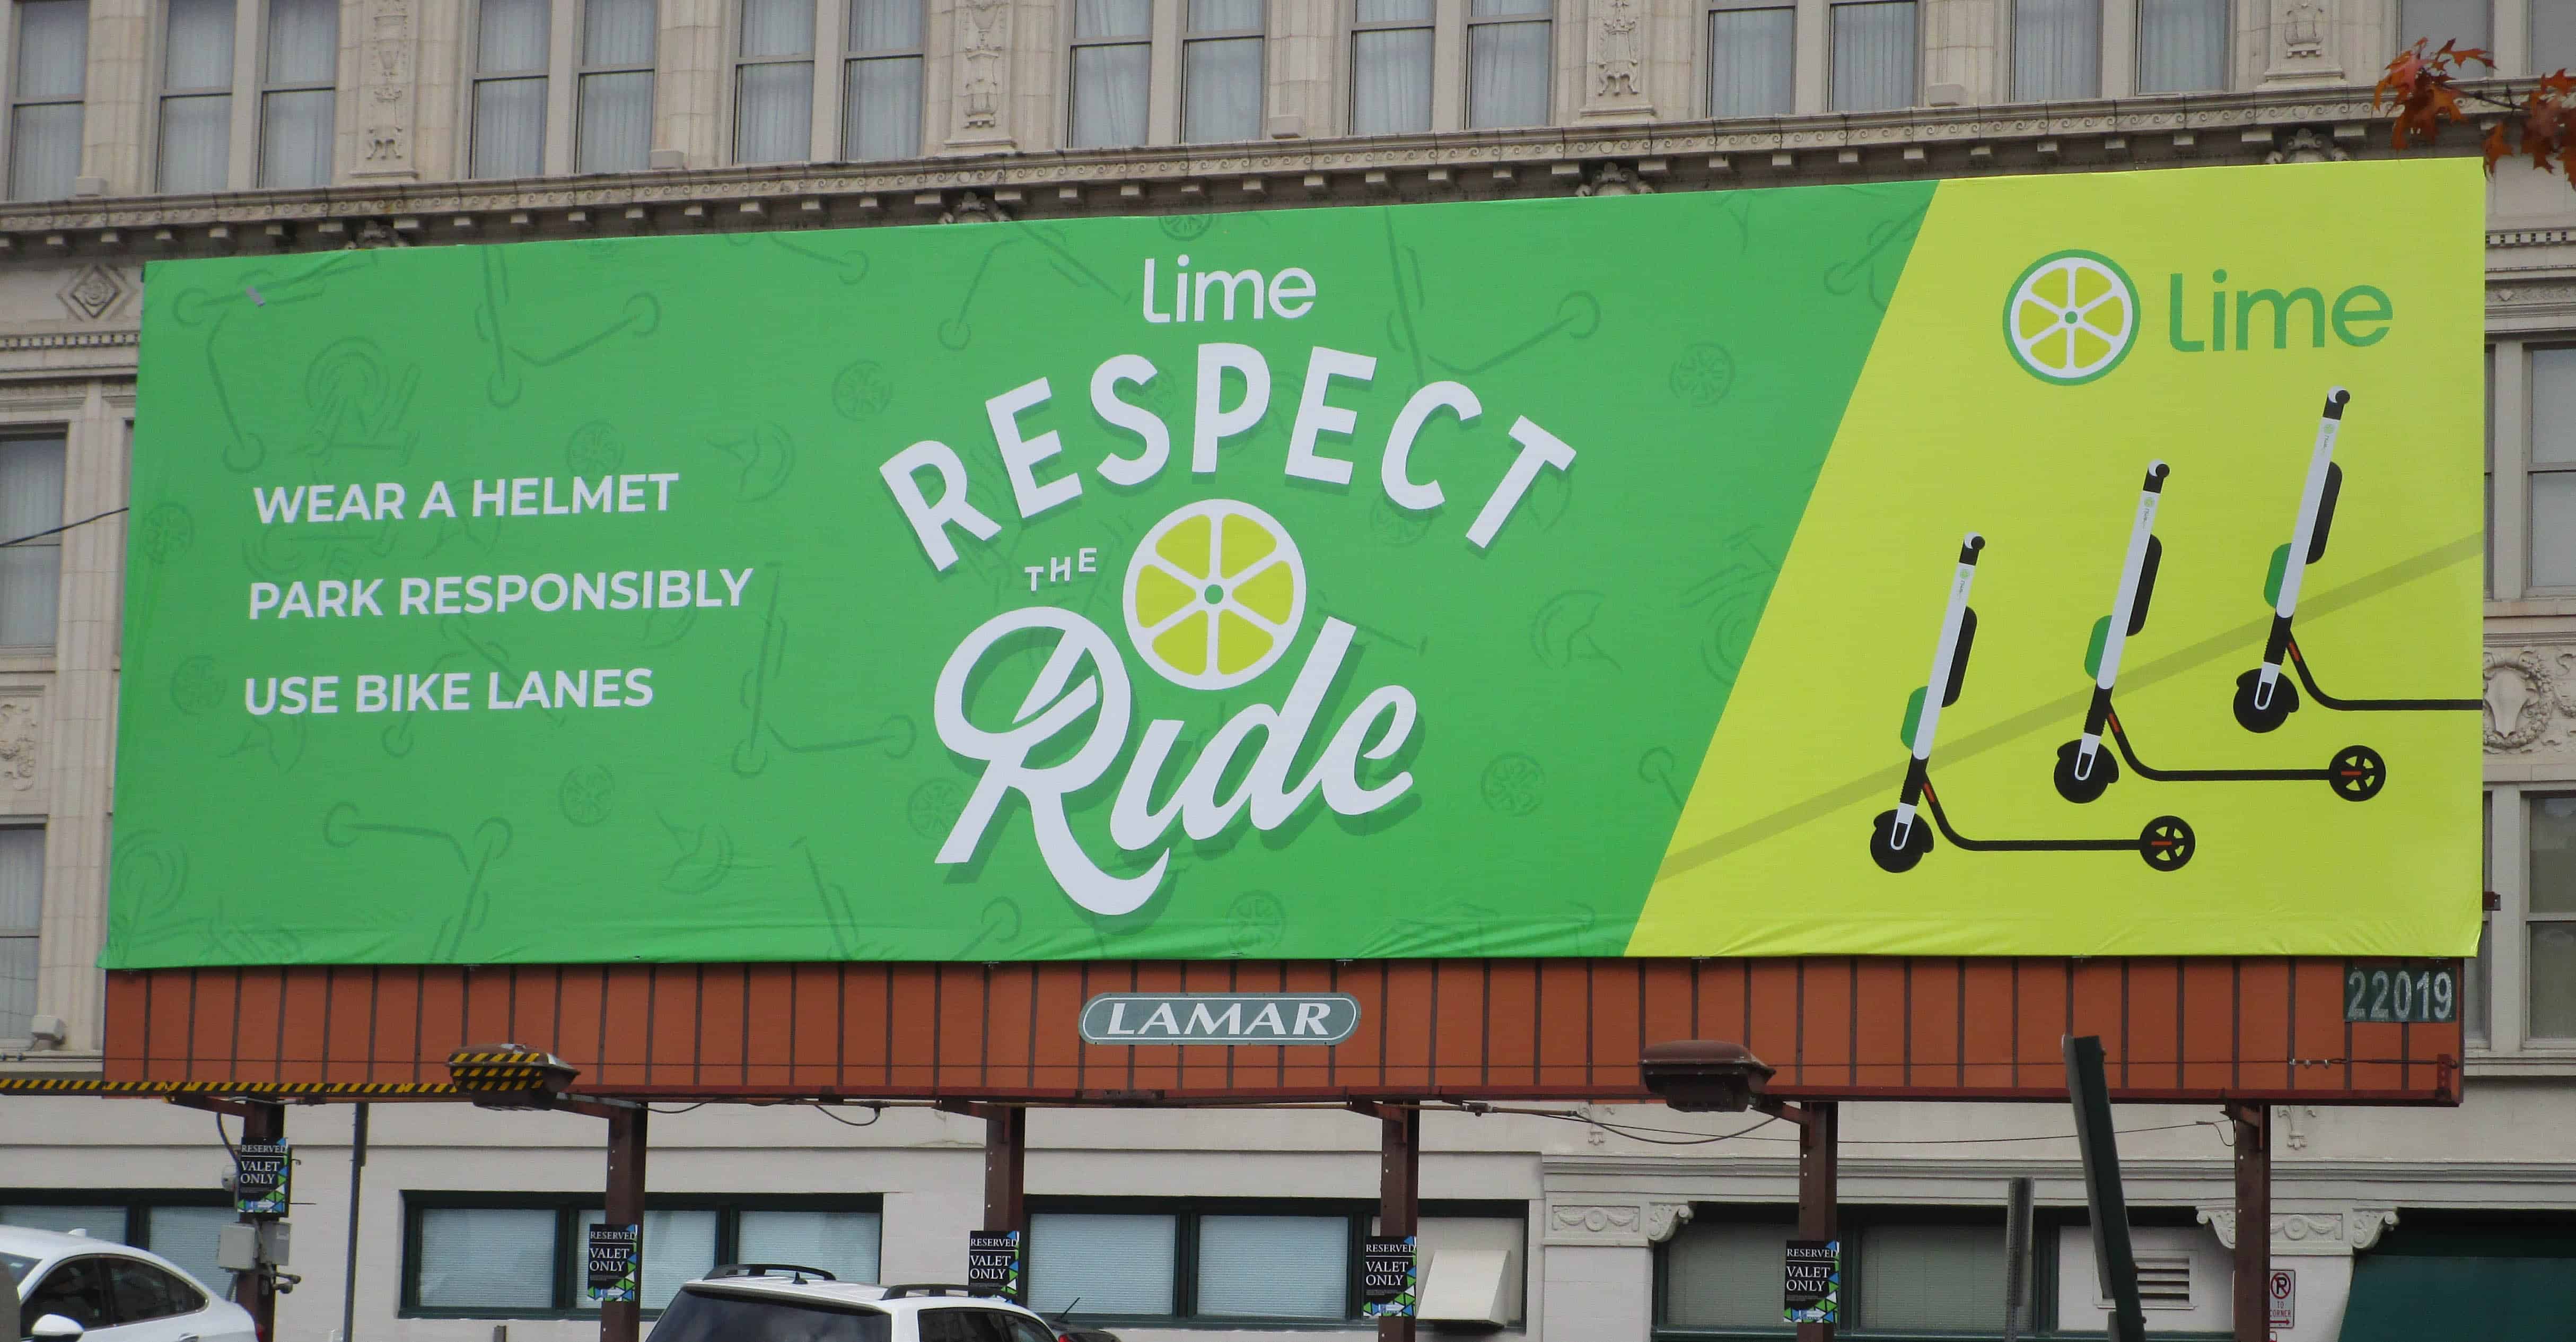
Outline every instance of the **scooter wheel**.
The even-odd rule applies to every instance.
[[[2298,706],[2297,695],[2286,674],[2276,675],[2268,707],[2257,707],[2256,700],[2261,674],[2259,669],[2246,672],[2238,678],[2233,703],[2234,714],[2240,725],[2252,732],[2267,733],[2279,727]]]
[[[2167,815],[2152,819],[2142,830],[2139,841],[2140,855],[2150,867],[2159,871],[2179,870],[2189,862],[2195,850],[2195,835],[2190,825],[2178,817]]]
[[[2335,752],[2328,766],[2328,779],[2336,795],[2346,800],[2357,802],[2369,800],[2381,791],[2386,781],[2386,764],[2381,755],[2372,748],[2353,744]]]
[[[2069,741],[2060,747],[2053,776],[2056,789],[2065,800],[2079,805],[2097,800],[2118,777],[2118,768],[2107,745],[2098,743],[2089,772],[2080,778],[2077,773],[2081,751],[2081,741]]]
[[[1901,848],[1894,840],[1897,813],[1892,809],[1881,813],[1875,818],[1870,845],[1871,856],[1878,866],[1889,873],[1901,873],[1911,870],[1933,846],[1929,817],[1918,813]]]

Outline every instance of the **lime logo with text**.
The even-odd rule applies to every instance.
[[[2008,292],[2004,313],[2005,340],[2015,360],[2032,375],[2052,384],[2077,385],[2101,378],[2119,365],[2133,346],[2140,323],[2139,296],[2125,271],[2108,257],[2084,250],[2065,250],[2042,258],[2023,271]]]

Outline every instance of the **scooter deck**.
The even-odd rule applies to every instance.
[[[2153,781],[2333,781],[2336,775],[2333,769],[2278,768],[2274,769],[2164,769],[2145,764],[2137,755],[2115,710],[2108,717],[2109,732],[2122,758],[2134,774]]]
[[[2135,837],[2112,839],[1970,839],[1960,834],[1948,819],[1936,793],[1927,781],[1923,789],[1923,795],[1939,831],[1952,845],[1968,851],[2115,851],[2135,853],[2141,851],[2141,840]]]
[[[2343,699],[2329,694],[2317,684],[2294,637],[2286,643],[2289,659],[2301,684],[2312,700],[2328,708],[2343,711],[2476,711],[2483,708],[2483,701],[2476,699]]]

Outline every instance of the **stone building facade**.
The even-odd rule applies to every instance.
[[[2490,46],[2507,78],[2576,63],[2576,6],[2553,0],[963,0],[57,0],[53,0],[12,0],[0,73],[0,533],[61,532],[0,550],[0,1070],[80,1073],[98,1068],[121,572],[128,545],[185,544],[172,517],[124,507],[141,285],[154,258],[661,233],[916,224],[1022,225],[1063,217],[2341,159],[2389,153],[2368,86],[2386,56],[2420,34]],[[2273,1253],[2299,1272],[2294,1342],[2341,1337],[2355,1269],[2413,1235],[2519,1234],[2576,1206],[2576,781],[2576,195],[2563,179],[2510,169],[2491,188],[2488,230],[2490,561],[2486,670],[2490,933],[2473,979],[2468,1103],[2460,1112],[2282,1110]],[[1509,1328],[1564,1341],[1732,1335],[1725,1274],[1760,1260],[1765,1211],[1790,1198],[1792,1160],[1775,1133],[1673,1148],[1738,1126],[1642,1112],[1433,1121],[1425,1181],[1452,1242],[1510,1251],[1497,1309]],[[597,1135],[576,1119],[380,1110],[361,1215],[353,1330],[445,1342],[515,1327],[570,1341],[587,1328],[555,1279],[448,1261],[440,1225],[537,1252],[598,1188]],[[733,1250],[810,1232],[886,1279],[953,1276],[974,1214],[981,1132],[973,1121],[902,1109],[854,1132],[812,1112],[704,1112],[658,1123],[655,1183],[685,1203],[665,1240]],[[1374,1127],[1344,1114],[1063,1115],[1033,1125],[1032,1206],[1198,1265],[1198,1287],[1136,1297],[1132,1338],[1251,1327],[1204,1278],[1234,1215],[1365,1202],[1374,1186]],[[205,1115],[127,1101],[0,1100],[0,1219],[102,1225],[197,1264],[224,1157]],[[1988,1224],[2008,1176],[2033,1173],[2049,1206],[2080,1206],[2072,1148],[2055,1113],[1853,1105],[1843,1177],[1868,1260],[1933,1278],[1988,1270],[1942,1246]],[[2132,1189],[2165,1290],[2160,1330],[2224,1330],[2229,1162],[2207,1112],[2124,1110]],[[341,1110],[298,1112],[300,1292],[283,1314],[294,1342],[338,1334],[350,1118]],[[2047,1323],[2100,1327],[2079,1242],[2051,1240]],[[1859,1330],[1983,1326],[1981,1314],[1870,1315],[1864,1274]],[[337,390],[358,434],[394,392],[359,377]]]

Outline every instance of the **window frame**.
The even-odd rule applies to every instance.
[[[2518,521],[2522,531],[2521,558],[2522,595],[2541,597],[2576,595],[2576,583],[2544,584],[2534,578],[2537,542],[2541,529],[2533,509],[2538,493],[2533,487],[2540,476],[2565,476],[2576,480],[2576,456],[2564,462],[2539,462],[2534,434],[2537,418],[2535,397],[2537,393],[2536,356],[2545,352],[2564,351],[2576,357],[2576,340],[2560,334],[2517,342],[2516,348],[2522,376],[2521,428],[2514,472],[2520,479],[2522,497]],[[2576,378],[2576,363],[2571,363],[2570,376]]]
[[[2536,827],[2531,820],[2537,803],[2552,800],[2576,800],[2576,783],[2536,783],[2515,790],[2521,819],[2520,868],[2520,907],[2514,911],[2515,942],[2519,943],[2524,971],[2523,1003],[2518,1019],[2525,1046],[2536,1051],[2576,1050],[2576,1023],[2563,1034],[2541,1034],[2532,1013],[2532,967],[2530,941],[2539,924],[2576,929],[2576,909],[2544,911],[2535,910],[2532,899],[2534,846],[2532,840]]]
[[[581,1214],[602,1208],[604,1199],[596,1192],[484,1192],[406,1189],[402,1193],[401,1276],[395,1317],[406,1319],[550,1320],[596,1321],[598,1307],[583,1305]],[[419,1302],[423,1213],[432,1210],[545,1210],[554,1213],[552,1284],[554,1303],[544,1309],[477,1306],[425,1306]],[[713,1211],[716,1215],[715,1266],[738,1261],[740,1218],[744,1212],[813,1211],[875,1214],[879,1219],[881,1264],[884,1238],[883,1194],[762,1194],[650,1193],[645,1200],[646,1211]],[[659,1318],[660,1308],[642,1309],[643,1318]]]
[[[1835,113],[1865,115],[1898,115],[1909,109],[1922,106],[1925,93],[1924,62],[1924,0],[1824,0],[1824,110]],[[1912,83],[1907,102],[1895,108],[1873,109],[1845,109],[1836,104],[1837,92],[1832,72],[1839,43],[1839,16],[1845,8],[1902,2],[1913,10],[1913,56]]]
[[[927,107],[930,84],[927,54],[932,19],[927,0],[913,0],[921,14],[916,44],[912,47],[862,51],[855,48],[855,33],[847,15],[853,0],[829,0],[841,8],[840,75],[836,126],[833,135],[839,162],[897,162],[923,156],[930,129]],[[859,82],[852,75],[862,62],[892,62],[908,59],[915,64],[919,106],[915,107],[916,131],[910,154],[888,159],[869,159],[856,156],[852,141],[851,102]]]
[[[0,832],[31,831],[37,834],[40,857],[38,868],[38,886],[34,925],[0,925],[0,941],[26,941],[36,948],[35,992],[29,1014],[41,1014],[44,1004],[42,964],[43,926],[46,893],[41,856],[49,843],[48,827],[43,816],[23,817],[0,817]],[[23,1045],[29,1038],[27,1034],[0,1035],[0,1041]],[[0,1189],[0,1204],[12,1201],[5,1189]],[[51,1205],[74,1205],[66,1202]]]
[[[737,166],[779,166],[813,163],[812,120],[823,91],[823,20],[825,7],[837,0],[811,0],[805,52],[801,55],[746,56],[743,49],[751,0],[734,0],[728,6],[730,50],[725,73],[727,81],[726,163]],[[806,132],[801,138],[802,153],[787,159],[748,159],[742,156],[743,113],[746,71],[754,67],[801,65],[808,69]]]
[[[1264,140],[1269,107],[1268,88],[1268,44],[1277,0],[1260,0],[1262,26],[1256,29],[1234,29],[1198,30],[1190,27],[1191,0],[1180,0],[1178,49],[1179,59],[1176,69],[1176,141],[1181,144],[1255,143]],[[1260,45],[1256,89],[1255,134],[1251,141],[1196,140],[1191,137],[1188,117],[1190,48],[1198,43],[1241,40],[1253,39]]]
[[[1090,1214],[1171,1216],[1175,1218],[1173,1314],[1110,1314],[1083,1310],[1084,1325],[1102,1328],[1225,1328],[1263,1330],[1311,1328],[1347,1328],[1360,1323],[1362,1244],[1371,1234],[1381,1205],[1374,1200],[1326,1198],[1123,1196],[1108,1195],[1060,1196],[1028,1197],[1027,1214]],[[1324,1217],[1339,1216],[1348,1220],[1344,1314],[1337,1318],[1198,1313],[1199,1222],[1205,1218],[1241,1215]],[[1527,1203],[1502,1200],[1424,1200],[1416,1213],[1422,1219],[1510,1219],[1523,1225],[1523,1261],[1527,1265]],[[1032,1271],[1024,1279],[1023,1297],[1033,1299],[1038,1280]],[[1032,1241],[1027,1262],[1034,1267],[1036,1246]]]
[[[491,71],[482,68],[481,19],[488,0],[474,0],[467,8],[464,36],[465,103],[460,124],[461,159],[455,176],[461,181],[513,180],[505,177],[484,178],[476,172],[476,156],[481,146],[477,132],[481,91],[485,84],[533,80],[541,86],[537,152],[540,176],[553,175],[548,165],[555,128],[552,104],[557,24],[562,17],[559,0],[539,0],[546,19],[545,59],[533,70]]]
[[[1364,21],[1358,16],[1359,0],[1343,0],[1344,35],[1341,46],[1343,95],[1342,104],[1343,128],[1347,134],[1378,136],[1430,134],[1440,129],[1440,48],[1439,35],[1441,4],[1434,0],[1425,19]],[[1357,130],[1359,53],[1358,46],[1362,34],[1381,32],[1423,32],[1431,38],[1425,62],[1425,86],[1430,90],[1424,126],[1419,129],[1364,132]],[[1461,68],[1460,97],[1464,98],[1464,72]],[[1466,57],[1463,42],[1458,49],[1462,63]]]
[[[0,448],[23,442],[60,443],[64,462],[64,495],[55,500],[53,527],[61,528],[71,519],[67,505],[72,482],[71,426],[67,424],[28,423],[24,424],[0,424]],[[48,631],[43,641],[31,643],[0,643],[0,652],[46,655],[59,646],[63,603],[61,557],[63,546],[62,531],[56,530],[51,536],[26,541],[16,549],[50,549],[56,555],[54,628]]]
[[[570,51],[570,82],[571,116],[567,118],[564,158],[567,175],[585,175],[650,170],[654,131],[652,108],[659,96],[661,0],[654,0],[653,38],[648,58],[641,63],[610,63],[594,65],[587,60],[587,33],[596,0],[566,0],[575,10]],[[634,169],[585,167],[581,160],[583,124],[588,114],[586,87],[593,77],[641,73],[651,82],[647,98],[647,129],[644,164]],[[549,176],[556,160],[549,154]]]
[[[155,1208],[229,1208],[234,1204],[223,1189],[116,1188],[24,1188],[0,1186],[0,1206],[45,1206],[120,1207],[125,1217],[125,1236],[117,1242],[124,1247],[159,1253],[149,1243],[150,1215]],[[231,1281],[200,1283],[212,1298],[228,1299]]]
[[[2104,98],[2109,68],[2107,45],[2110,7],[2106,0],[2083,0],[2094,8],[2095,34],[2092,55],[2093,93],[2068,99],[2041,99],[2021,89],[2020,55],[2023,10],[2032,0],[2011,0],[2006,9],[2005,40],[1999,63],[2007,103],[2015,104],[2066,101],[2097,101]],[[1922,12],[1918,2],[1916,36],[1919,96],[1921,85],[1920,65],[1922,54]],[[2132,4],[2132,22],[2143,23],[2142,11]]]
[[[1164,4],[1183,3],[1187,0],[1148,0],[1147,27],[1140,33],[1080,38],[1072,4],[1066,4],[1062,10],[1065,36],[1063,55],[1063,91],[1060,108],[1061,132],[1058,138],[1066,150],[1076,152],[1141,148],[1156,144],[1153,92],[1157,68],[1155,53]],[[1085,48],[1136,46],[1146,52],[1145,92],[1147,111],[1144,129],[1133,144],[1074,145],[1075,108],[1079,100],[1077,54]]]
[[[156,0],[151,17],[151,48],[147,56],[152,64],[154,91],[150,97],[149,124],[146,145],[150,157],[149,172],[153,194],[170,194],[165,182],[165,147],[162,137],[170,102],[221,96],[227,100],[224,182],[215,191],[234,190],[234,131],[242,114],[239,96],[240,56],[244,36],[243,7],[238,0],[226,0],[233,10],[233,49],[225,63],[226,80],[221,86],[175,89],[168,86],[172,2],[168,0]]]
[[[1803,26],[1800,0],[1701,0],[1698,51],[1694,54],[1699,66],[1697,83],[1702,115],[1713,120],[1757,120],[1765,116],[1797,115],[1799,88],[1799,35]],[[1789,50],[1789,107],[1778,112],[1741,117],[1729,116],[1718,111],[1715,98],[1716,54],[1716,16],[1722,12],[1783,11],[1791,15]]]
[[[2140,0],[2131,0],[2129,18],[2131,54],[2129,76],[2131,92],[2139,96],[2185,96],[2231,92],[2236,87],[2235,66],[2237,51],[2237,34],[2233,3],[2221,3],[2222,28],[2218,85],[2204,89],[2149,91],[2144,88],[2144,64],[2147,57],[2147,46],[2143,39],[2145,22],[2144,5]],[[2104,31],[2107,51],[2111,7],[2106,3]]]
[[[1558,33],[1559,17],[1555,0],[1546,0],[1544,11],[1475,18],[1472,0],[1460,11],[1459,75],[1460,131],[1544,129],[1556,125],[1559,99],[1557,86]],[[1539,121],[1516,125],[1486,125],[1478,123],[1474,101],[1474,43],[1478,28],[1513,25],[1535,25],[1547,28],[1546,48],[1541,62],[1542,85],[1547,94]]]
[[[12,0],[8,22],[9,58],[5,69],[0,69],[8,86],[6,127],[0,131],[0,166],[0,199],[20,201],[13,188],[20,146],[16,134],[19,111],[28,107],[72,105],[82,108],[80,139],[85,154],[88,43],[84,37],[82,75],[79,91],[68,97],[27,98],[23,93],[24,83],[17,63],[24,48],[21,32],[26,0]],[[81,0],[85,24],[90,19],[89,0]],[[30,201],[58,199],[53,197],[32,197]],[[74,169],[76,182],[79,168]]]
[[[252,140],[253,149],[252,184],[256,190],[305,190],[328,189],[338,183],[338,133],[342,129],[338,106],[340,67],[345,39],[344,14],[335,14],[333,58],[328,79],[322,82],[277,82],[272,78],[270,33],[278,0],[259,0],[257,11],[256,92]],[[272,96],[300,92],[326,92],[331,94],[332,120],[328,139],[332,147],[323,182],[295,187],[274,186],[270,183],[266,129],[269,123],[269,106]],[[236,16],[236,44],[240,39],[241,24]]]

